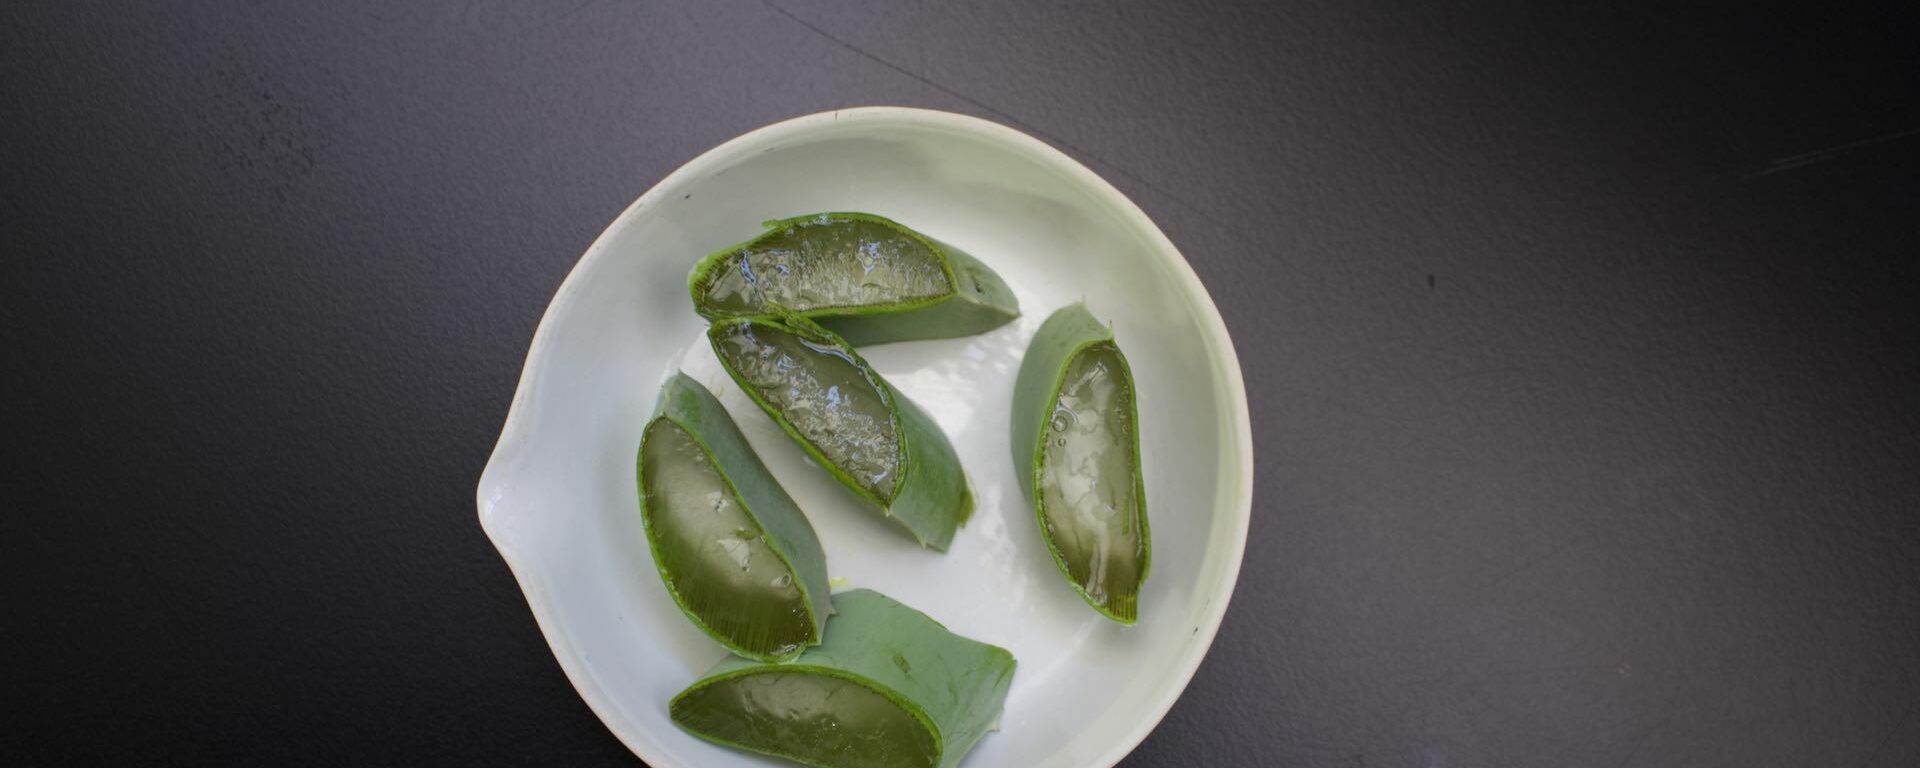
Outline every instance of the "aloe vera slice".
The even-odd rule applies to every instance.
[[[984,734],[995,728],[1017,664],[1006,649],[958,636],[924,614],[872,590],[850,590],[833,596],[835,614],[829,622],[826,642],[786,664],[765,665],[734,658],[725,659],[669,703],[674,723],[701,739],[728,746],[826,768],[949,768],[958,764]]]
[[[1127,625],[1137,621],[1138,592],[1148,573],[1151,559],[1150,535],[1140,463],[1137,408],[1131,371],[1109,328],[1078,303],[1055,312],[1038,330],[1026,353],[1017,377],[1012,420],[1013,461],[1026,498],[1034,505],[1042,536],[1059,568],[1083,599],[1103,615]]]
[[[689,285],[697,311],[708,319],[775,314],[773,304],[817,321],[854,345],[966,336],[991,330],[1020,316],[1016,297],[996,273],[965,252],[880,216],[839,211],[766,222],[763,235],[706,256],[690,274]]]
[[[790,315],[781,318],[749,317],[720,320],[709,325],[708,337],[717,357],[740,387],[826,470],[859,497],[877,506],[884,517],[902,525],[921,545],[945,552],[958,528],[969,518],[974,504],[966,477],[948,438],[924,411],[885,381],[843,339],[804,318]]]
[[[693,623],[736,654],[760,661],[785,660],[820,642],[822,628],[831,609],[824,552],[807,519],[753,451],[723,407],[701,384],[678,372],[663,386],[656,414],[644,430],[637,463],[642,519],[658,572],[671,596]]]

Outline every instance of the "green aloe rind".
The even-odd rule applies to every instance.
[[[1108,618],[1130,626],[1137,620],[1139,591],[1151,566],[1151,545],[1140,459],[1137,405],[1131,372],[1110,330],[1079,303],[1057,310],[1038,330],[1025,355],[1016,379],[1011,428],[1013,462],[1022,490],[1034,509],[1043,539],[1062,574],[1087,603]]]
[[[734,748],[785,758],[821,768],[953,768],[987,732],[994,730],[1016,668],[1015,658],[1005,649],[957,635],[933,619],[880,593],[862,589],[835,594],[825,642],[785,664],[767,665],[736,658],[723,660],[669,703],[674,723],[701,739]]]
[[[642,518],[657,570],[675,603],[696,626],[734,653],[758,661],[784,661],[821,642],[822,629],[832,609],[824,551],[804,514],[759,459],[722,405],[705,388],[683,373],[675,373],[662,389],[655,414],[644,430],[636,464]]]
[[[816,321],[851,343],[860,346],[906,340],[949,338],[983,333],[1019,317],[1018,299],[995,272],[969,254],[881,216],[854,212],[829,212],[765,222],[766,231],[752,239],[714,252],[700,261],[689,276],[689,287],[697,312],[709,319],[776,314],[773,304]]]
[[[842,338],[802,316],[788,314],[720,319],[710,324],[707,335],[717,358],[742,390],[824,469],[857,496],[876,506],[885,518],[895,521],[922,545],[943,552],[972,513],[973,501],[966,475],[948,438],[926,413],[884,379]]]

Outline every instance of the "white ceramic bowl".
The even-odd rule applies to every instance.
[[[965,765],[1052,768],[1110,767],[1139,743],[1172,705],[1210,645],[1231,594],[1244,548],[1252,492],[1252,444],[1241,372],[1225,327],[1200,282],[1170,242],[1134,204],[1086,168],[1034,138],[997,124],[945,112],[868,107],[802,117],[747,133],[692,160],[635,201],[586,252],[555,296],[537,330],[505,427],[478,487],[479,520],[514,572],[560,665],[590,707],[629,748],[655,768],[744,768],[769,762],[697,741],[670,723],[666,702],[725,653],[680,615],[656,576],[638,516],[633,457],[662,378],[679,367],[714,391],[819,532],[836,587],[873,587],[925,612],[961,634],[1009,648],[1020,662],[999,730],[981,741]],[[1023,318],[976,338],[885,344],[861,350],[880,372],[933,416],[952,439],[975,488],[978,510],[944,555],[923,549],[858,506],[747,400],[714,361],[688,297],[686,274],[699,256],[754,235],[764,219],[844,209],[882,214],[966,250],[995,269],[1018,294]],[[1136,376],[1154,554],[1136,628],[1118,627],[1084,605],[1052,564],[1014,477],[1008,434],[1012,382],[1030,337],[1052,310],[1078,299],[1111,324]]]

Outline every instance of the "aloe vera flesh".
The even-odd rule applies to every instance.
[[[832,476],[907,530],[919,543],[943,552],[972,512],[972,500],[966,477],[947,437],[924,411],[881,378],[844,340],[801,317],[741,318],[714,322],[707,332],[717,358],[749,395]]]
[[[817,644],[830,607],[823,552],[809,523],[749,447],[725,410],[702,386],[678,374],[663,389],[660,411],[644,430],[638,464],[643,519],[656,566],[666,587],[684,613],[702,630],[737,654],[762,661],[792,658],[806,647]]]
[[[701,308],[721,316],[766,315],[769,301],[798,312],[926,302],[949,294],[953,289],[939,254],[927,242],[882,219],[829,214],[770,223],[768,231],[757,238],[720,254],[720,260],[699,297]]]
[[[1032,480],[1022,486],[1034,506],[1043,537],[1060,570],[1086,602],[1107,617],[1128,625],[1137,621],[1138,593],[1150,566],[1150,536],[1139,459],[1137,410],[1131,373],[1110,332],[1078,304],[1056,313],[1035,337],[1019,376],[1015,410],[1015,458],[1017,470]]]
[[[719,355],[733,373],[798,430],[810,444],[866,493],[881,502],[890,501],[899,482],[899,441],[889,392],[851,354],[831,344],[809,339],[772,326],[747,323],[715,325]]]
[[[859,683],[820,672],[771,668],[717,681],[682,695],[673,705],[674,719],[684,728],[720,742],[815,765],[855,768],[894,768],[906,766],[933,766],[938,750],[930,730],[910,712],[882,694]]]
[[[767,222],[767,231],[752,240],[712,253],[698,264],[688,279],[696,310],[709,319],[777,314],[775,307],[815,320],[855,345],[971,335],[995,328],[1019,316],[1017,299],[995,272],[965,252],[884,218],[862,213],[825,213]]]
[[[834,595],[835,617],[829,622],[826,642],[786,664],[762,665],[739,659],[726,659],[672,700],[669,711],[675,723],[697,736],[724,745],[830,768],[951,768],[995,725],[1017,664],[1005,649],[961,637],[918,611],[871,590],[854,590]]]

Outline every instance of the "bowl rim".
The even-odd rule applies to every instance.
[[[511,570],[545,640],[569,682],[603,724],[638,758],[659,768],[677,768],[650,743],[622,727],[617,708],[569,646],[567,629],[553,615],[546,586],[535,569],[521,565],[510,535],[494,526],[494,508],[506,492],[500,476],[523,441],[534,375],[551,345],[554,317],[579,299],[583,271],[603,257],[613,236],[638,217],[660,203],[669,188],[686,179],[699,177],[744,155],[827,125],[846,122],[934,127],[1006,145],[1069,176],[1121,214],[1134,229],[1148,238],[1157,257],[1173,262],[1183,298],[1193,305],[1206,333],[1209,352],[1221,367],[1230,414],[1228,439],[1240,458],[1231,471],[1229,562],[1202,614],[1198,640],[1178,660],[1178,684],[1164,689],[1150,707],[1153,716],[1142,718],[1092,763],[1109,768],[1130,754],[1159,724],[1186,689],[1215,640],[1240,574],[1251,516],[1254,470],[1251,425],[1242,370],[1227,328],[1211,296],[1188,261],[1138,205],[1102,177],[1062,151],[1020,130],[985,119],[944,111],[898,106],[866,106],[819,112],[775,122],[740,135],[699,154],[658,181],[616,216],[589,246],[563,280],[536,327],[500,435],[479,478],[476,500],[481,528]]]

